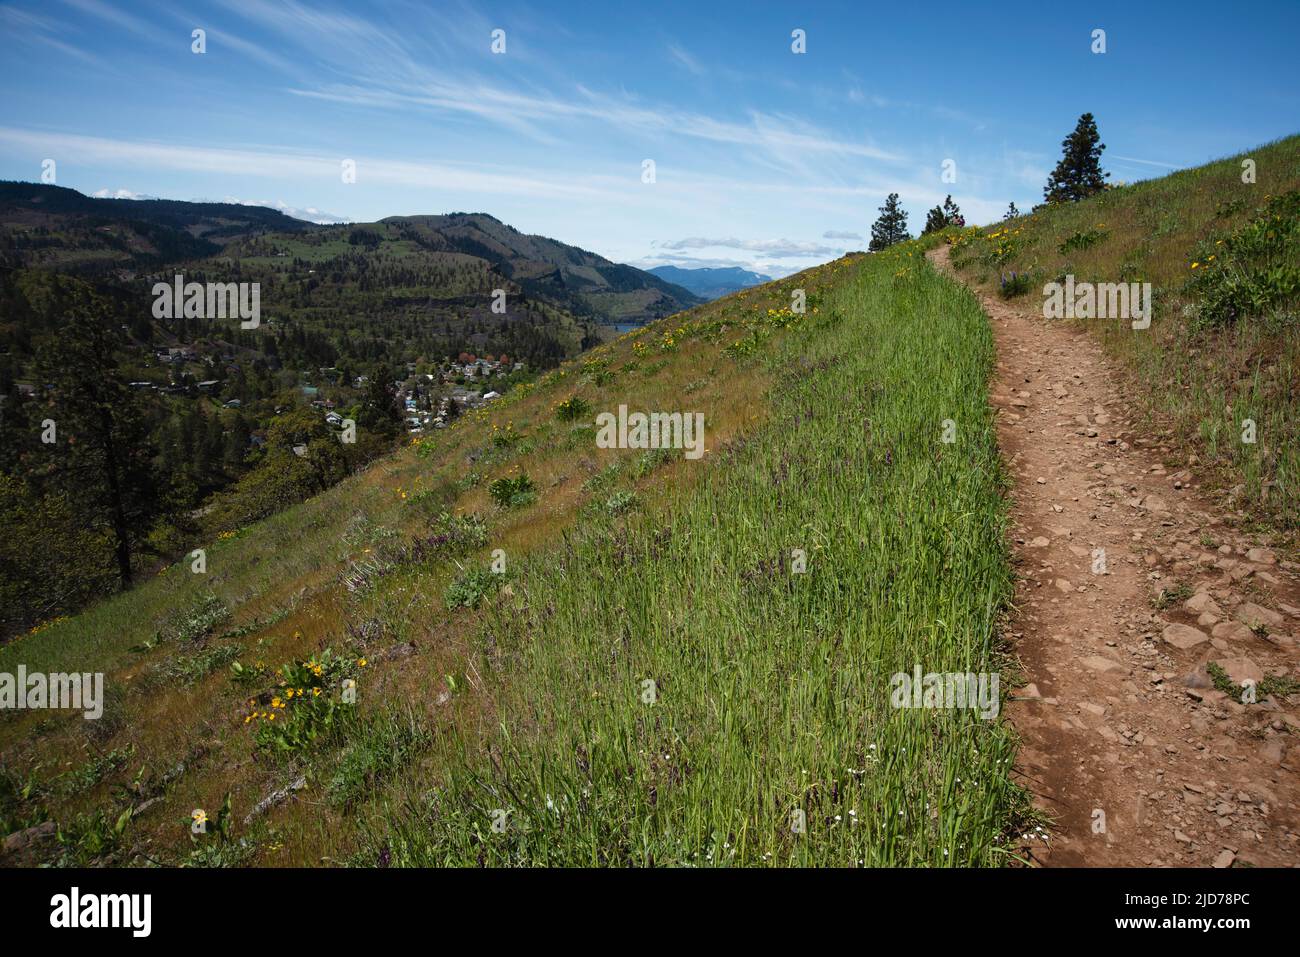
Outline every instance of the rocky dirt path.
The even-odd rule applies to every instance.
[[[1014,479],[1011,531],[1018,578],[1011,636],[1029,681],[1006,711],[1023,740],[1016,771],[1057,826],[1024,842],[1023,853],[1039,864],[1106,866],[1290,866],[1300,863],[1300,694],[1243,704],[1214,687],[1206,666],[1214,661],[1239,684],[1271,675],[1300,676],[1300,568],[1231,529],[1200,494],[1190,470],[1164,465],[1173,453],[1129,426],[1123,382],[1089,334],[980,294],[996,336],[998,359],[993,395],[1003,456]],[[937,267],[951,273],[945,246],[929,254]]]

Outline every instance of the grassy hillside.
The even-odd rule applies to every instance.
[[[1291,137],[1227,159],[1158,179],[1115,188],[1079,203],[1051,206],[994,227],[968,230],[954,241],[953,262],[974,278],[1022,300],[1027,308],[1040,309],[1042,285],[1072,275],[1080,282],[1151,282],[1155,314],[1150,330],[1133,330],[1123,321],[1087,320],[1110,352],[1131,371],[1132,402],[1166,438],[1171,458],[1182,468],[1190,463],[1222,490],[1243,519],[1294,537],[1300,524],[1300,334],[1300,137]],[[1244,419],[1256,422],[1256,442],[1242,441]],[[1243,160],[1254,162],[1255,183],[1243,182]]]
[[[0,723],[0,831],[54,817],[61,835],[36,858],[89,863],[306,864],[996,864],[1005,861],[1005,835],[1024,805],[1008,777],[1013,745],[1006,727],[968,711],[891,709],[889,676],[896,672],[996,670],[996,624],[1009,592],[1001,474],[985,392],[992,359],[991,333],[972,296],[930,271],[916,243],[874,257],[851,257],[669,318],[605,345],[302,505],[211,544],[203,576],[182,563],[140,588],[0,648],[0,668],[107,670],[108,707],[99,722],[60,712],[7,712]],[[597,448],[593,418],[618,408],[704,413],[706,455]],[[201,807],[213,821],[208,835],[191,839],[189,819]],[[788,311],[794,288],[808,290],[808,314]],[[356,704],[341,700],[345,680],[356,681]],[[807,553],[806,572],[792,570],[793,549]],[[793,834],[794,811],[806,814],[806,834]],[[955,424],[955,443],[940,441],[946,419]]]

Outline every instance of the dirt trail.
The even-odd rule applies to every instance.
[[[1011,635],[1029,681],[1006,712],[1023,739],[1016,772],[1058,824],[1048,836],[1026,839],[1023,851],[1039,864],[1103,866],[1291,866],[1300,860],[1300,694],[1243,705],[1212,686],[1205,664],[1213,660],[1239,683],[1273,674],[1294,675],[1300,652],[1300,567],[1247,540],[1221,519],[1188,470],[1166,470],[1167,449],[1135,432],[1125,418],[1124,381],[1089,334],[980,294],[995,333],[998,355],[993,397],[1002,452],[1014,480],[1011,529],[1018,579]],[[1182,583],[1191,593],[1158,610],[1152,598]],[[946,246],[929,257],[951,275]]]

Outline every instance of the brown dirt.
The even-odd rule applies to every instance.
[[[1176,453],[1137,432],[1126,418],[1125,376],[1114,369],[1088,331],[1036,315],[975,290],[992,322],[998,352],[993,394],[1000,445],[1012,479],[1011,533],[1018,578],[1010,635],[1028,680],[1006,711],[1022,739],[1016,772],[1055,823],[1047,836],[1028,836],[1022,850],[1034,863],[1061,866],[1291,866],[1300,862],[1300,693],[1243,705],[1212,686],[1205,664],[1215,661],[1239,682],[1275,674],[1299,678],[1300,567],[1235,531],[1200,492],[1192,470],[1164,464]],[[1158,610],[1155,597],[1182,584],[1193,593]],[[944,246],[929,255],[935,266],[953,275]]]

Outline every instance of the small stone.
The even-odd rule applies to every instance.
[[[1263,680],[1264,674],[1258,665],[1250,659],[1245,657],[1238,657],[1217,662],[1235,685],[1242,686],[1247,681],[1252,681],[1256,684]]]
[[[1212,634],[1215,639],[1221,639],[1231,641],[1248,641],[1252,639],[1253,635],[1249,628],[1238,622],[1221,622],[1213,627]]]
[[[1184,607],[1190,612],[1206,613],[1220,618],[1224,617],[1224,613],[1208,592],[1201,591],[1194,595],[1184,603]]]
[[[1262,624],[1275,628],[1281,627],[1285,619],[1278,613],[1251,602],[1244,602],[1236,610],[1235,615],[1238,620],[1251,627]]]
[[[1165,642],[1178,648],[1185,650],[1208,641],[1210,637],[1198,629],[1186,625],[1174,623],[1166,626],[1162,633],[1162,638]]]
[[[1091,670],[1102,673],[1106,673],[1123,670],[1124,666],[1118,662],[1102,656],[1093,655],[1080,659],[1080,663]]]

